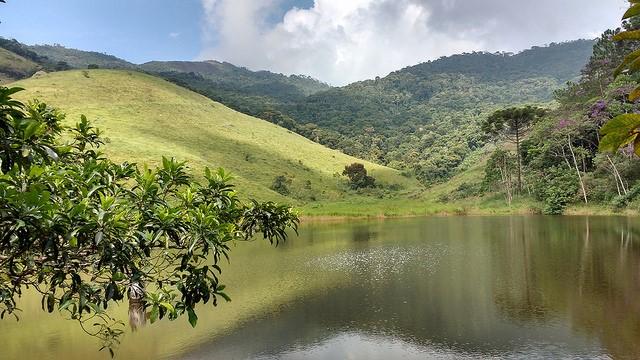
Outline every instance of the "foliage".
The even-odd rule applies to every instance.
[[[640,119],[640,114],[623,114],[619,115],[607,123],[600,131],[603,136],[600,146],[601,151],[606,151],[615,152],[625,145],[632,144],[636,154],[640,156]],[[627,54],[620,65],[615,69],[614,74],[616,77],[622,74],[636,74],[640,69],[640,48]],[[614,41],[640,41],[640,30],[635,26],[628,26],[624,32],[619,32],[612,37]],[[638,10],[640,6],[635,0],[630,0],[630,7],[623,16],[623,20],[629,20],[631,24],[636,25],[640,18],[640,14]],[[628,100],[633,103],[640,98],[640,86],[636,86],[628,95]]]
[[[99,151],[103,141],[100,133],[83,116],[73,129],[61,126],[62,114],[40,102],[26,105],[11,98],[20,88],[0,88],[0,235],[0,315],[17,314],[18,298],[27,287],[42,293],[42,309],[52,313],[56,308],[78,322],[90,334],[99,337],[112,354],[122,332],[117,322],[106,313],[110,305],[129,297],[131,326],[166,318],[174,320],[185,314],[194,327],[197,322],[196,305],[210,303],[217,305],[221,299],[230,301],[220,280],[220,259],[229,257],[230,244],[234,241],[250,239],[258,233],[275,246],[287,238],[286,229],[297,230],[298,218],[289,207],[253,201],[246,205],[239,200],[228,175],[221,169],[215,172],[205,169],[203,183],[196,182],[187,171],[186,163],[163,157],[161,167],[140,169],[134,164],[112,162]]]
[[[505,196],[509,205],[511,204],[516,188],[515,189],[516,181],[514,180],[517,169],[517,161],[515,156],[510,152],[503,149],[496,149],[486,163],[483,184],[484,188],[489,191],[496,191],[504,193]]]
[[[283,175],[280,175],[275,178],[271,187],[271,189],[277,192],[282,195],[286,196],[290,194],[290,190],[289,188],[291,184],[292,181],[287,176]]]
[[[355,163],[346,166],[342,174],[343,176],[347,176],[349,178],[351,187],[353,189],[357,189],[370,188],[375,187],[375,179],[368,175],[364,165],[360,163]]]
[[[536,183],[535,192],[539,200],[544,201],[545,205],[543,211],[546,215],[558,215],[562,214],[567,205],[574,200],[578,189],[578,183],[576,178],[570,170],[565,168],[555,167],[548,170],[544,176],[543,180]]]
[[[528,106],[520,108],[509,108],[496,111],[485,120],[481,126],[482,131],[495,139],[500,139],[502,136],[516,145],[517,175],[518,192],[522,191],[522,173],[520,145],[527,130],[541,117],[547,112],[545,110],[537,107]]]

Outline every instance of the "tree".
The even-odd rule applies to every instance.
[[[221,281],[219,261],[229,257],[230,244],[235,241],[247,240],[258,234],[275,245],[287,238],[287,229],[297,230],[298,218],[289,207],[252,201],[246,205],[239,200],[227,172],[204,170],[204,182],[198,183],[189,174],[185,163],[163,157],[161,167],[141,169],[134,164],[112,162],[100,152],[102,134],[83,117],[72,129],[61,126],[62,114],[42,103],[36,102],[27,105],[11,98],[20,88],[0,88],[0,319],[9,314],[16,315],[18,298],[27,287],[42,293],[42,309],[52,313],[56,308],[80,324],[85,331],[101,339],[112,355],[122,333],[121,324],[107,314],[106,308],[128,296],[131,327],[165,318],[174,320],[185,314],[193,327],[197,322],[196,305],[230,300]]]
[[[490,188],[495,187],[504,192],[508,204],[510,207],[513,199],[513,178],[512,174],[515,169],[513,155],[505,150],[497,149],[489,159],[485,168],[485,172],[484,185]]]
[[[352,189],[357,189],[375,187],[375,179],[372,177],[367,175],[367,171],[364,165],[360,163],[353,163],[353,164],[346,166],[342,174],[343,175],[349,178]]]
[[[517,186],[518,192],[522,192],[522,165],[520,149],[520,145],[526,132],[533,124],[536,120],[544,115],[546,111],[540,108],[531,106],[518,108],[514,107],[496,111],[483,122],[481,127],[483,132],[495,138],[503,137],[510,141],[516,145],[517,171]]]
[[[293,181],[284,175],[280,175],[275,178],[271,187],[271,189],[277,192],[282,195],[286,196],[290,194],[290,190],[289,187]]]
[[[87,67],[87,69],[99,69],[100,67],[99,65],[95,64],[89,64]]]

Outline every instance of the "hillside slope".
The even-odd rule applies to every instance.
[[[3,83],[12,81],[30,76],[41,68],[40,65],[32,61],[10,51],[0,47],[0,81]]]
[[[88,65],[97,65],[102,68],[115,69],[134,69],[136,65],[114,56],[98,52],[73,49],[58,45],[34,45],[30,46],[24,46],[29,50],[34,52],[43,57],[47,58],[54,63],[63,62],[72,68],[87,68]]]
[[[212,99],[241,112],[269,120],[264,114],[272,112],[275,108],[286,104],[290,106],[303,101],[308,96],[329,89],[328,85],[307,76],[292,75],[288,76],[267,71],[254,71],[225,62],[211,61],[194,62],[184,61],[154,61],[139,65],[142,70],[161,77],[202,94]]]
[[[65,111],[69,123],[76,122],[80,114],[84,114],[103,130],[110,141],[106,148],[107,153],[121,161],[130,160],[142,163],[157,163],[163,155],[189,161],[193,169],[199,172],[204,166],[225,168],[236,176],[236,183],[243,192],[253,197],[298,203],[315,199],[329,201],[349,196],[344,178],[336,175],[348,164],[359,160],[327,148],[270,123],[234,111],[205,97],[155,77],[131,71],[109,70],[78,70],[52,73],[38,78],[20,81],[14,84],[28,89],[17,96],[25,100],[38,98]],[[366,162],[366,166],[381,183],[410,191],[417,185],[414,181],[402,176],[395,170]],[[269,189],[275,177],[281,174],[290,180],[291,195],[287,198]]]

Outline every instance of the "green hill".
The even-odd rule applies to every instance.
[[[101,68],[114,69],[134,69],[136,65],[114,56],[98,52],[81,50],[69,48],[59,45],[36,45],[28,46],[24,45],[27,49],[34,52],[40,56],[45,57],[54,63],[65,63],[72,68],[87,68],[88,65],[97,65]]]
[[[3,48],[0,47],[0,82],[4,83],[31,76],[42,67],[39,64]]]
[[[194,171],[200,171],[204,166],[223,167],[234,174],[239,188],[252,197],[299,203],[316,201],[331,201],[361,196],[349,191],[344,177],[337,175],[348,164],[362,161],[318,144],[273,124],[237,112],[207,98],[158,78],[133,71],[111,70],[75,70],[48,74],[41,77],[18,81],[15,85],[27,88],[18,96],[26,100],[34,98],[41,99],[65,112],[69,123],[76,122],[80,114],[84,114],[103,130],[110,140],[105,151],[119,161],[131,160],[141,163],[157,163],[163,155],[189,161]],[[387,190],[376,190],[378,195],[386,193],[396,195],[416,190],[417,182],[400,175],[399,171],[364,161],[367,168]],[[289,181],[290,194],[286,198],[270,189],[275,177],[281,175]]]

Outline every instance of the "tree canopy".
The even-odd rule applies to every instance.
[[[135,327],[148,320],[152,323],[163,318],[176,319],[185,313],[193,327],[197,322],[196,306],[208,303],[216,304],[229,298],[220,279],[220,260],[229,258],[230,244],[235,241],[251,239],[258,234],[275,245],[287,239],[287,229],[297,230],[298,218],[290,208],[272,203],[241,202],[225,170],[205,170],[201,181],[197,181],[189,174],[187,164],[165,157],[157,168],[141,167],[128,163],[114,163],[99,150],[104,143],[99,131],[84,117],[72,128],[61,125],[63,114],[38,101],[26,104],[11,98],[20,88],[0,88],[0,318],[19,311],[18,297],[27,289],[34,289],[42,294],[42,309],[52,313],[56,308],[78,322],[89,333],[100,338],[112,354],[122,332],[120,323],[107,314],[106,309],[128,296],[130,303],[130,323]]]

